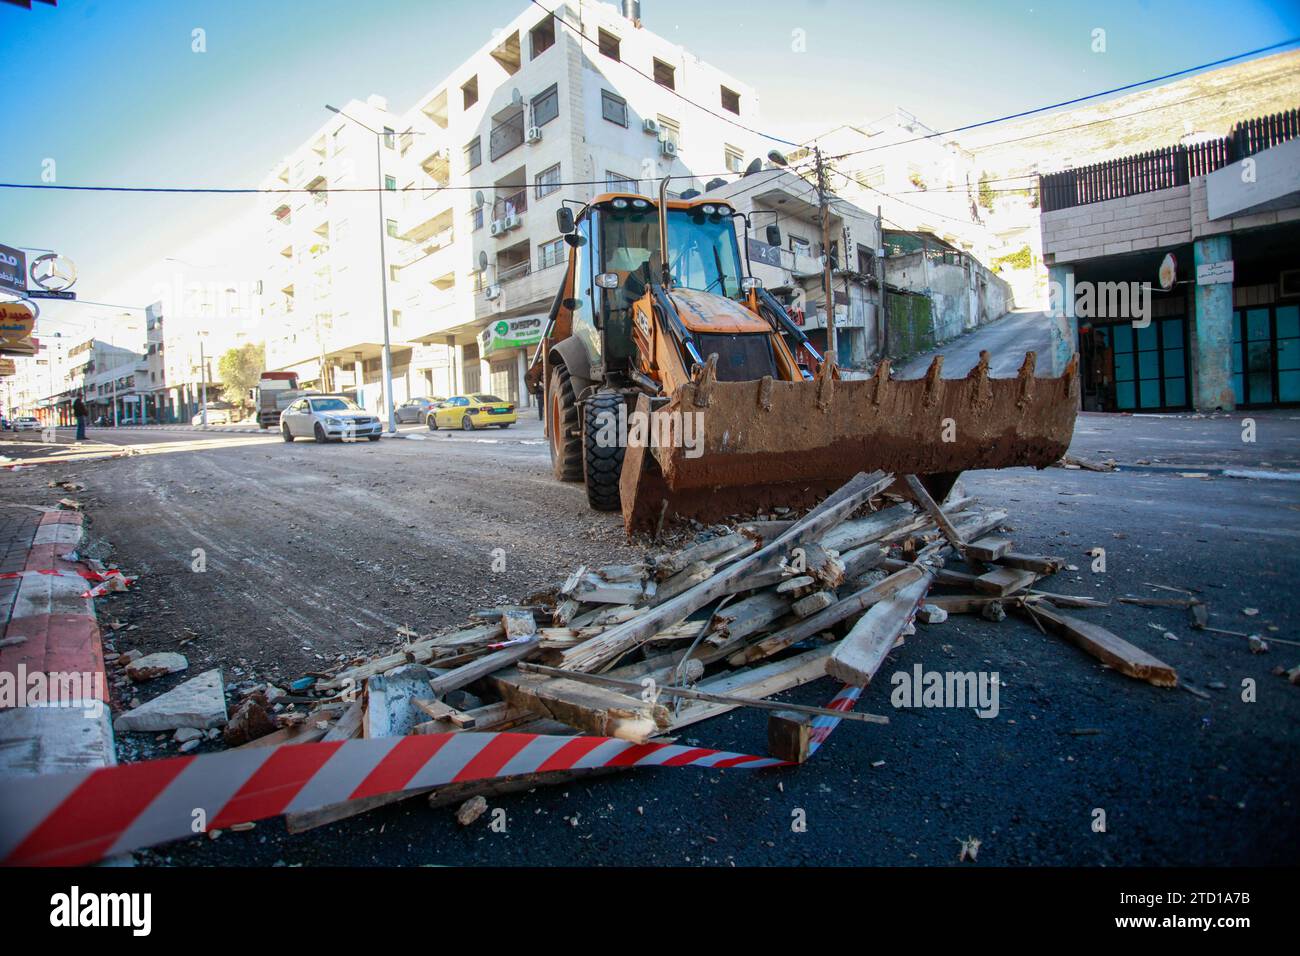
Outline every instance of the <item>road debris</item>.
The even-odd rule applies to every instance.
[[[1000,621],[1013,609],[1043,632],[1059,635],[1121,673],[1161,686],[1177,686],[1174,669],[1096,624],[1062,613],[1062,609],[1105,607],[1104,601],[1037,590],[1035,584],[1065,567],[1063,558],[1018,552],[1005,534],[1006,511],[981,507],[958,482],[939,505],[919,481],[878,473],[858,475],[806,514],[704,527],[680,549],[658,552],[635,564],[579,567],[516,603],[472,610],[460,628],[428,636],[403,625],[401,647],[384,655],[346,659],[279,687],[243,680],[224,735],[228,746],[254,747],[363,738],[514,731],[540,735],[613,737],[639,745],[669,741],[690,725],[743,707],[769,711],[769,752],[793,764],[808,759],[839,720],[887,725],[887,718],[851,711],[900,642],[926,639],[911,623],[939,624],[953,614],[969,613]],[[621,770],[613,767],[497,777],[361,798],[285,816],[289,832],[300,832],[423,793],[433,806],[455,806],[462,826],[479,818],[491,796]],[[221,673],[211,671],[117,718],[121,730],[174,730],[227,725]],[[846,685],[828,708],[774,702],[773,696],[830,675]],[[976,860],[979,840],[963,841],[962,859]]]

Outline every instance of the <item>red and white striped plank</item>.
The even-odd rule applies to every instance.
[[[379,794],[529,773],[600,767],[687,767],[754,769],[787,765],[778,759],[672,744],[636,744],[612,738],[500,733],[456,733],[279,746],[173,758],[40,777],[0,779],[0,863],[7,865],[78,865],[200,832]]]

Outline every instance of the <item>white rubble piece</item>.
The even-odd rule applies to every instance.
[[[224,725],[228,721],[221,670],[214,668],[186,681],[175,688],[117,717],[113,725],[118,732],[145,731],[172,731],[184,728],[196,728],[205,729]]]

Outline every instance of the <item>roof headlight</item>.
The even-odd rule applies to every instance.
[[[716,209],[714,205],[710,204],[706,204],[701,207],[701,211],[706,215],[711,215],[715,213]]]
[[[650,205],[648,201],[644,199],[635,199],[631,202],[633,207],[639,209],[646,209]]]
[[[613,200],[611,204],[615,209],[625,209],[629,206],[628,200],[621,198]]]

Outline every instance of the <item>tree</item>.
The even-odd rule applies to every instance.
[[[220,357],[218,368],[218,376],[222,385],[222,398],[236,405],[245,406],[249,405],[248,394],[249,390],[257,386],[265,366],[264,346],[260,344],[249,343],[237,348],[231,348]]]
[[[993,210],[995,194],[989,183],[988,172],[983,172],[980,178],[978,189],[979,201],[979,205],[990,211]]]

